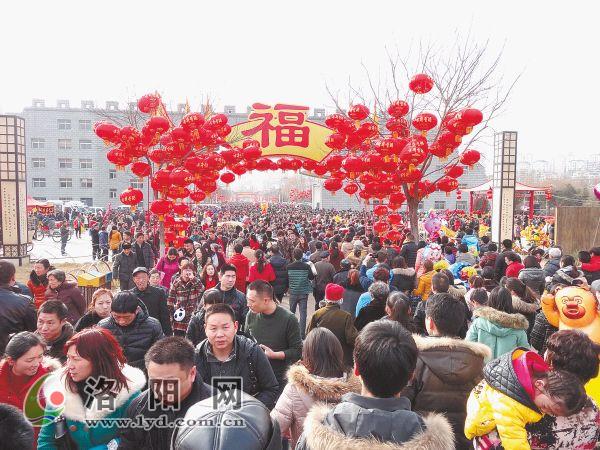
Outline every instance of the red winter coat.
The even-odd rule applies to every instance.
[[[506,277],[513,278],[518,278],[519,272],[524,269],[524,265],[518,262],[514,262],[509,265],[508,266],[505,273]]]
[[[38,310],[42,303],[46,301],[45,293],[47,289],[47,278],[45,275],[40,279],[33,270],[30,275],[30,278],[27,282],[27,286],[30,290],[34,297],[35,310]]]
[[[589,263],[583,263],[580,268],[584,271],[589,272],[593,272],[600,271],[600,256],[593,255]]]
[[[258,279],[263,280],[270,283],[275,280],[276,276],[273,268],[270,263],[266,263],[264,267],[262,272],[259,272],[258,269],[257,264],[253,264],[250,269],[248,280],[250,284],[253,281]]]
[[[248,258],[242,254],[235,253],[230,259],[228,263],[236,267],[236,279],[235,288],[241,292],[246,293],[246,284],[248,280],[249,271],[250,271]]]

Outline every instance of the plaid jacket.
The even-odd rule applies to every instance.
[[[177,330],[186,331],[190,320],[194,312],[197,308],[203,293],[205,289],[201,281],[196,277],[186,283],[180,278],[175,279],[172,283],[167,300],[167,306],[169,310],[173,330]],[[185,316],[182,321],[175,321],[173,315],[176,310],[181,307],[185,309]]]

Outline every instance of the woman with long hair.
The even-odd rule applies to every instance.
[[[75,333],[97,324],[101,320],[109,316],[111,311],[111,306],[113,298],[113,294],[111,290],[102,288],[96,290],[92,296],[92,300],[88,308],[88,310],[79,320],[75,326]]]
[[[27,281],[27,285],[34,297],[35,310],[39,309],[39,307],[46,299],[45,295],[48,285],[48,280],[47,275],[49,271],[54,270],[47,259],[39,259],[34,265],[34,267],[30,274],[29,280]]]
[[[204,264],[200,277],[203,284],[206,290],[213,288],[219,283],[219,278],[215,267],[210,261]]]
[[[527,334],[529,336],[534,324],[536,311],[540,308],[539,298],[534,291],[517,278],[505,278],[505,287],[511,292],[513,308],[515,312],[523,314],[529,322],[529,326]]]
[[[358,270],[354,269],[349,269],[347,279],[342,285],[344,288],[343,301],[341,305],[341,309],[348,312],[354,317],[356,313],[356,306],[360,297],[365,291],[360,282],[360,274]]]
[[[387,299],[385,309],[387,315],[387,319],[395,321],[399,323],[411,333],[416,333],[416,328],[412,318],[413,316],[411,308],[411,300],[406,294],[397,291],[390,294]]]
[[[479,342],[487,345],[492,351],[492,360],[513,350],[517,347],[529,347],[526,331],[529,325],[525,316],[515,312],[510,291],[502,287],[497,287],[490,293],[487,304],[478,308],[473,311],[474,318],[468,331],[465,339],[474,342]]]
[[[65,367],[48,378],[44,384],[44,391],[47,401],[45,417],[60,415],[64,416],[68,433],[64,439],[70,440],[75,447],[81,449],[104,448],[116,448],[119,428],[115,422],[89,427],[85,420],[96,419],[112,419],[125,418],[128,406],[146,384],[146,378],[141,370],[128,365],[122,350],[114,336],[107,329],[92,327],[83,330],[71,337],[65,345],[67,360]],[[56,442],[56,421],[47,421],[41,428],[38,441],[38,449],[45,450],[60,448],[61,444]]]
[[[315,402],[326,403],[330,406],[340,402],[342,395],[353,392],[360,393],[360,382],[350,373],[345,373],[345,369],[341,344],[334,334],[328,328],[318,327],[309,332],[303,345],[301,363],[291,366],[287,375],[288,381],[271,414],[272,418],[278,421],[282,434],[290,432],[291,436],[291,448],[295,447],[303,431],[304,421],[308,412]]]
[[[60,361],[50,357],[44,356],[45,344],[40,337],[31,332],[25,331],[14,335],[6,346],[4,357],[0,362],[0,403],[10,404],[23,412],[31,388],[38,380],[61,367]],[[35,426],[34,430],[36,439],[40,428]],[[38,403],[43,404],[43,398],[38,398]]]
[[[261,250],[256,250],[255,252],[256,262],[250,266],[248,278],[248,284],[258,279],[271,283],[275,280],[276,276],[273,268],[267,260],[263,251]]]
[[[160,283],[166,290],[170,289],[173,276],[179,271],[179,264],[178,257],[179,257],[177,249],[173,247],[169,247],[166,251],[165,255],[161,257],[155,267],[156,269],[164,274]]]

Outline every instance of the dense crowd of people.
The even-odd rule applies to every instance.
[[[584,332],[552,326],[542,309],[543,295],[576,286],[589,291],[600,301],[600,247],[568,256],[558,248],[531,248],[526,255],[515,251],[512,239],[495,244],[484,231],[488,220],[454,212],[445,217],[448,231],[425,237],[408,232],[400,243],[381,238],[373,230],[374,219],[369,212],[318,210],[292,205],[272,205],[266,210],[258,205],[230,203],[217,208],[199,207],[181,248],[169,245],[161,252],[155,222],[146,223],[143,215],[117,212],[92,217],[72,216],[68,220],[89,225],[94,257],[111,260],[114,289],[97,289],[88,305],[78,286],[46,260],[36,260],[28,280],[17,280],[15,268],[9,261],[0,261],[0,413],[0,435],[14,448],[62,449],[277,448],[315,449],[360,447],[418,449],[595,449],[600,431],[598,372],[599,346]],[[228,407],[222,408],[224,392],[214,380],[239,380]],[[212,425],[196,426],[192,420],[210,420]],[[226,426],[237,417],[245,426]],[[38,404],[41,413],[32,412],[31,403]]]

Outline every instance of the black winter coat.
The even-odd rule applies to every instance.
[[[244,336],[236,335],[235,371],[235,375],[243,378],[243,391],[254,396],[264,404],[271,410],[275,405],[279,391],[279,386],[270,363],[262,349],[252,340]],[[207,361],[207,347],[209,343],[207,339],[199,344],[196,348],[196,363],[197,371],[204,380],[208,380],[219,374],[212,374],[212,364]]]
[[[185,416],[188,409],[195,404],[213,395],[213,389],[201,379],[197,374],[189,396],[185,398],[181,404],[174,408],[162,408],[159,403],[155,408],[151,404],[150,399],[153,394],[146,390],[142,392],[139,396],[132,401],[127,410],[127,417],[134,421],[138,415],[147,418],[157,418],[163,415],[167,415],[167,422],[172,422]],[[160,450],[170,448],[173,433],[177,427],[169,427],[165,428],[153,427],[148,431],[140,427],[137,428],[131,427],[129,428],[121,428],[119,435],[121,439],[119,446],[119,450]]]
[[[148,316],[147,308],[140,302],[141,311],[138,310],[136,317],[132,323],[126,327],[122,327],[117,324],[112,316],[99,321],[98,326],[106,329],[110,331],[118,341],[122,348],[127,359],[129,365],[145,370],[144,359],[145,354],[153,344],[164,337],[160,322],[154,318]]]
[[[204,327],[205,323],[205,312],[204,308],[200,308],[192,317],[189,322],[185,337],[192,342],[193,345],[196,346],[205,339],[207,338]]]
[[[37,327],[37,323],[36,312],[31,299],[23,295],[16,293],[7,286],[2,286],[0,289],[0,354],[3,354],[6,346],[9,340],[9,336],[15,333],[23,331],[34,331]]]
[[[408,267],[414,268],[416,261],[418,248],[416,243],[412,241],[407,241],[409,242],[404,243],[402,247],[400,252],[400,256],[404,257]]]
[[[275,274],[275,279],[271,284],[274,290],[275,294],[280,295],[284,294],[288,289],[288,278],[287,267],[288,261],[280,255],[273,255],[269,260],[270,263],[274,270]]]
[[[369,304],[361,309],[354,323],[357,330],[360,331],[367,325],[372,322],[380,319],[386,315],[385,309],[386,303],[385,301],[372,300]]]
[[[132,292],[136,295],[145,306],[150,317],[157,319],[160,323],[163,331],[166,336],[172,335],[172,330],[170,316],[167,306],[167,294],[165,290],[158,287],[148,285],[144,291],[141,291],[136,287],[130,290]]]

